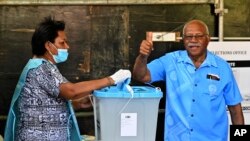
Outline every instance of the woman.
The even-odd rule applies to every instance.
[[[80,141],[81,139],[77,123],[71,103],[71,100],[79,99],[88,95],[94,90],[98,89],[122,82],[132,76],[129,70],[120,70],[111,76],[100,79],[75,83],[69,82],[59,71],[56,64],[67,60],[69,47],[65,31],[65,23],[62,21],[57,21],[47,16],[39,25],[36,29],[32,37],[32,49],[33,57],[26,65],[20,77],[13,96],[6,126],[4,139],[7,141],[38,141],[42,140],[57,141]]]

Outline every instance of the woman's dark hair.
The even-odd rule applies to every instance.
[[[58,31],[64,31],[65,27],[65,22],[63,21],[59,21],[53,20],[55,19],[50,16],[46,17],[45,17],[43,21],[40,23],[39,24],[37,28],[36,28],[31,40],[32,50],[33,55],[41,56],[42,54],[43,56],[46,51],[45,44],[48,40],[49,41],[53,43],[54,43],[55,39],[58,35]]]

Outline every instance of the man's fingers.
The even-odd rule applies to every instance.
[[[148,41],[144,40],[141,45],[140,48],[140,52],[142,55],[149,56],[152,50],[152,46],[151,45]]]
[[[146,32],[146,41],[150,44],[151,50],[154,50],[153,45],[153,32]]]
[[[146,32],[146,40],[150,42],[151,44],[152,42],[153,32]]]

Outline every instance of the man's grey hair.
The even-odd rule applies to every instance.
[[[209,31],[208,27],[203,21],[199,20],[192,20],[188,22],[184,25],[183,30],[183,36],[185,31],[185,30],[188,24],[189,25],[191,23],[197,22],[198,23],[202,24],[205,28],[207,36],[208,34],[209,36]]]

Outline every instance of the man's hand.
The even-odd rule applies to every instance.
[[[153,33],[151,32],[147,32],[146,35],[146,40],[143,40],[141,43],[139,52],[141,52],[139,53],[145,57],[148,57],[151,53],[151,52],[153,49],[153,43],[152,39]]]

